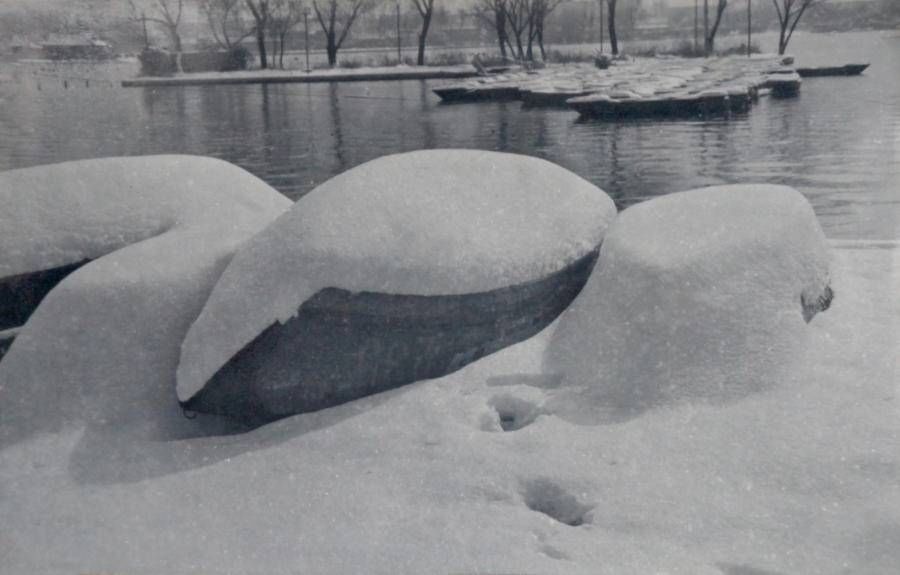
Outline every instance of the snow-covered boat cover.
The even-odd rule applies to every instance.
[[[127,246],[168,233],[210,233],[210,240],[193,249],[210,248],[232,236],[244,236],[247,230],[256,228],[289,205],[288,200],[251,174],[227,162],[207,157],[167,155],[92,159],[0,172],[0,278],[52,268],[85,260],[92,260]],[[145,261],[144,266],[160,262]]]
[[[594,185],[555,164],[531,157],[471,150],[428,150],[383,157],[357,167],[322,184],[237,252],[184,341],[177,379],[179,400],[185,401],[198,392],[220,367],[270,325],[290,319],[305,301],[323,288],[411,295],[453,295],[482,292],[526,282],[552,274],[598,247],[616,209],[610,198]]]
[[[87,160],[0,172],[0,279],[89,260],[52,289],[30,315],[0,365],[0,450],[14,437],[67,425],[85,425],[160,436],[196,427],[196,421],[185,427],[173,390],[181,341],[237,247],[291,206],[291,201],[259,179],[233,164],[209,158],[184,156],[152,156]]]
[[[563,315],[547,356],[548,370],[564,373],[570,384],[587,388],[618,408],[638,409],[688,396],[717,399],[741,396],[782,379],[776,372],[790,367],[803,351],[808,328],[805,321],[831,304],[829,257],[824,235],[809,202],[797,191],[781,185],[732,185],[712,187],[662,196],[625,210],[610,228],[604,240],[596,270],[576,300]]]

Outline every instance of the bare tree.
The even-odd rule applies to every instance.
[[[200,10],[206,17],[209,28],[215,42],[222,48],[230,51],[253,33],[253,29],[245,24],[242,13],[243,0],[202,0],[200,4]]]
[[[544,24],[546,19],[564,0],[532,0],[532,6],[533,34],[538,43],[540,50],[542,59],[546,59],[546,53],[544,45]]]
[[[497,39],[501,54],[504,59],[507,57],[507,45],[513,51],[510,41],[507,29],[507,0],[478,0],[475,9],[476,16],[496,32]]]
[[[256,36],[257,48],[259,53],[260,67],[264,69],[268,68],[268,62],[266,46],[266,33],[268,29],[271,13],[270,8],[271,0],[245,0],[245,3],[251,14],[254,20],[254,26],[253,30]]]
[[[434,0],[411,0],[411,1],[420,15],[422,20],[422,25],[418,37],[418,46],[417,65],[422,66],[425,62],[425,53],[426,39],[432,19],[434,8]]]
[[[707,31],[704,43],[704,47],[705,55],[708,56],[713,52],[715,38],[723,16],[724,12],[727,7],[728,0],[718,0],[716,10],[715,20],[712,27]],[[708,8],[708,0],[704,5],[704,14],[705,20],[707,20]]]
[[[794,31],[801,18],[807,9],[816,4],[820,3],[825,0],[772,0],[776,10],[779,22],[779,42],[778,51],[779,55],[783,55]]]
[[[528,55],[523,44],[523,35],[527,31],[526,41],[531,39],[533,24],[531,5],[532,0],[507,0],[507,8],[506,13],[509,26],[516,41],[516,57],[521,60],[532,59],[530,52],[530,44]]]
[[[326,38],[326,49],[329,65],[333,67],[337,62],[337,53],[344,41],[358,15],[371,5],[371,0],[313,0],[314,12]]]
[[[616,31],[616,14],[617,0],[604,0],[607,2],[608,12],[608,20],[607,18],[609,36],[612,54],[617,55],[619,54],[618,39]]]
[[[133,21],[152,22],[163,27],[171,42],[173,50],[179,55],[182,51],[182,41],[179,30],[183,10],[184,0],[154,0],[147,6],[140,9],[134,0],[129,0]]]
[[[268,25],[273,45],[272,61],[273,65],[277,55],[278,61],[278,66],[284,69],[284,56],[286,36],[303,18],[303,5],[301,0],[272,0]]]

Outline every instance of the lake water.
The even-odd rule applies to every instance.
[[[806,79],[800,98],[787,100],[764,99],[745,116],[704,120],[606,122],[578,120],[577,114],[564,110],[522,110],[519,103],[442,105],[430,89],[440,82],[420,81],[304,85],[298,84],[163,88],[120,88],[117,80],[135,74],[132,64],[54,65],[34,63],[0,67],[7,80],[0,83],[0,170],[89,157],[162,153],[186,153],[217,156],[246,168],[292,198],[298,198],[329,177],[383,154],[426,148],[464,147],[515,152],[542,157],[567,167],[607,191],[621,207],[657,195],[718,183],[759,182],[793,185],[811,200],[829,237],[871,239],[900,238],[900,32],[869,32],[838,34],[797,34],[790,48],[801,64],[870,61],[871,66],[862,77]],[[769,48],[775,41],[764,34],[761,44]]]

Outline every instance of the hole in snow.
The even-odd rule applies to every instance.
[[[801,304],[803,317],[806,323],[809,323],[817,313],[826,311],[830,306],[834,297],[834,293],[830,286],[826,286],[822,293],[817,296],[807,299],[806,294],[801,294]]]
[[[557,484],[547,479],[539,479],[526,483],[523,495],[525,503],[530,509],[544,514],[563,524],[571,526],[579,526],[590,521],[587,517],[588,512],[592,510],[593,506],[582,502],[574,495],[569,493]]]
[[[540,548],[540,552],[546,555],[551,558],[559,560],[569,560],[570,558],[568,554],[561,550],[549,544],[545,544]]]
[[[532,423],[540,413],[539,408],[533,403],[529,401],[509,395],[500,395],[493,398],[489,401],[489,405],[495,409],[498,417],[500,426],[503,431],[513,431],[521,429]]]

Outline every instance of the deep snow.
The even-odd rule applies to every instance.
[[[566,385],[579,387],[584,396],[573,408],[585,405],[585,417],[616,417],[616,412],[639,411],[677,398],[724,399],[741,396],[774,384],[803,351],[810,330],[805,320],[830,303],[831,295],[826,239],[809,202],[797,191],[780,185],[727,185],[676,193],[645,201],[624,211],[608,229],[594,273],[572,305],[564,312],[548,352],[546,371],[563,373]],[[614,413],[599,413],[598,403]]]
[[[896,242],[833,244],[834,306],[812,320],[806,351],[780,385],[720,404],[695,401],[662,404],[627,419],[588,426],[552,412],[554,401],[570,392],[555,375],[542,373],[543,354],[556,326],[451,375],[320,412],[288,418],[245,435],[165,442],[134,438],[116,450],[91,439],[92,427],[81,420],[5,445],[0,452],[0,571],[7,573],[420,573],[445,572],[600,573],[890,573],[900,561],[900,408],[898,402],[900,251]],[[85,408],[108,409],[109,402],[89,394]],[[28,400],[37,404],[48,391],[35,389]]]
[[[604,573],[887,573],[900,562],[900,378],[900,242],[834,242],[831,278],[837,297],[831,309],[804,324],[799,309],[799,293],[822,286],[821,250],[799,204],[788,203],[723,229],[695,230],[688,247],[666,241],[664,225],[637,208],[619,222],[634,232],[611,231],[608,251],[621,254],[617,241],[638,233],[649,244],[632,246],[628,257],[668,255],[649,268],[696,280],[705,274],[677,274],[717,259],[717,250],[737,250],[763,219],[770,233],[758,250],[774,249],[779,271],[810,271],[755,279],[766,310],[789,313],[807,336],[779,371],[756,370],[756,356],[745,354],[739,378],[765,373],[771,385],[743,387],[742,393],[713,398],[702,394],[670,395],[614,418],[584,418],[585,410],[604,409],[603,397],[582,393],[598,364],[587,361],[586,380],[575,386],[553,347],[563,338],[580,345],[597,337],[596,326],[564,318],[536,336],[448,375],[322,411],[291,417],[244,434],[214,435],[236,430],[213,417],[185,418],[176,402],[174,372],[182,339],[238,245],[287,209],[288,200],[237,168],[206,159],[166,158],[68,166],[47,181],[32,175],[3,175],[13,233],[4,236],[5,274],[94,257],[52,292],[23,329],[0,366],[0,565],[1,573],[410,573],[443,572]],[[504,242],[458,256],[446,245],[447,272],[383,261],[377,289],[471,290],[538,275],[591,247],[578,241],[512,250]],[[317,243],[365,256],[385,248],[362,241],[335,242],[325,221],[301,225]],[[279,269],[295,251],[266,237],[268,231],[246,245],[266,248],[265,269]],[[33,202],[7,183],[57,182],[37,205],[15,211],[17,202]],[[263,290],[262,308],[228,320],[279,317],[280,301]],[[550,215],[547,223],[522,225],[525,244],[551,236],[559,224]],[[393,235],[391,215],[371,207],[374,240]],[[502,275],[450,276],[450,270],[465,269],[472,253],[471,269],[501,261]],[[718,377],[716,369],[692,373],[694,389],[710,389]],[[130,217],[140,236],[110,233],[117,220]],[[295,210],[268,228],[290,237]],[[194,199],[163,183],[191,179]],[[398,210],[403,222],[421,218],[413,201]],[[154,211],[182,201],[183,219]],[[597,232],[587,224],[564,231],[576,239]],[[50,243],[26,232],[53,227]],[[236,277],[246,282],[254,266],[241,262]],[[84,237],[70,217],[83,221],[94,232]],[[432,215],[439,244],[442,214]],[[284,300],[296,305],[307,287]],[[783,281],[796,297],[780,297]],[[56,259],[55,245],[73,246]],[[482,229],[478,214],[467,225]],[[492,202],[471,192],[473,202]]]
[[[52,290],[25,324],[0,364],[0,448],[43,431],[57,432],[70,426],[83,429],[86,441],[104,445],[119,436],[168,437],[199,433],[200,424],[183,419],[174,393],[175,371],[183,338],[236,247],[292,205],[289,200],[250,173],[218,159],[185,156],[154,156],[77,161],[0,173],[0,278],[91,259]],[[205,418],[214,429],[222,429],[216,420]]]
[[[526,156],[471,150],[427,150],[381,157],[332,178],[299,200],[292,209],[238,250],[185,339],[178,371],[178,396],[183,402],[191,398],[227,361],[270,325],[291,319],[306,300],[324,288],[411,295],[447,295],[477,293],[538,280],[556,272],[596,249],[617,211],[611,199],[597,187],[569,171],[547,161]]]

